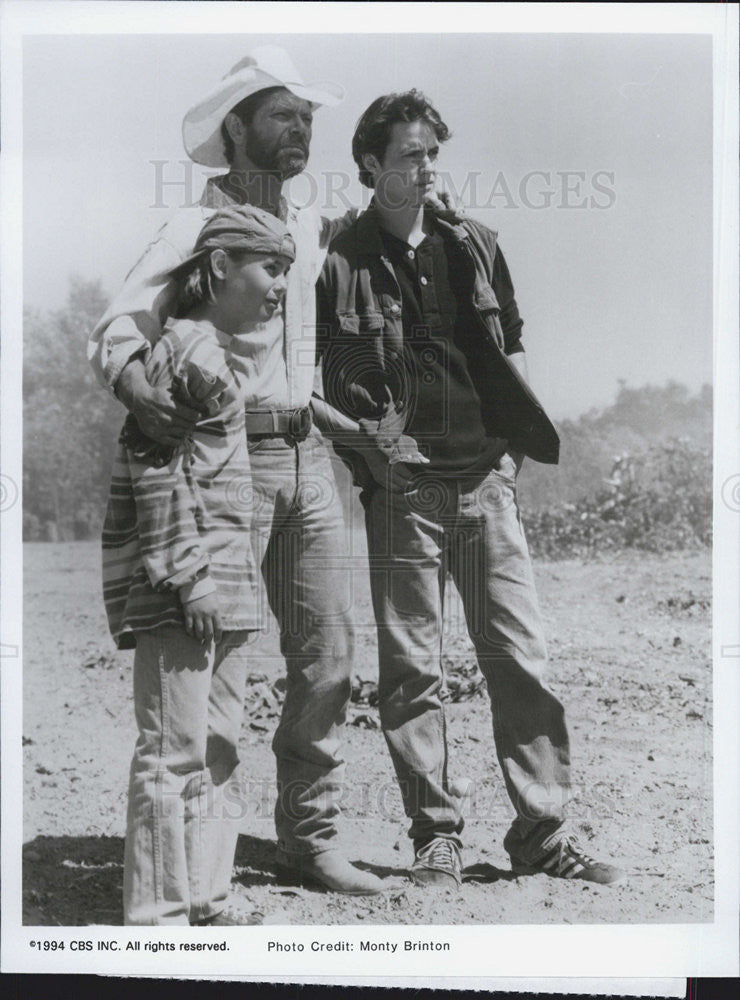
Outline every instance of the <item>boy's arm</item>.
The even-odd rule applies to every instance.
[[[187,441],[161,459],[162,449],[140,449],[126,444],[126,449],[143,560],[151,585],[156,589],[178,591],[184,600],[190,600],[216,590],[208,575],[209,559],[198,530],[204,514],[201,495],[191,468],[190,445]],[[167,388],[196,408],[203,393],[192,394],[188,390],[193,375],[203,375],[205,371],[188,359],[183,361],[183,346],[176,332],[170,330],[154,345],[147,367],[147,375],[153,387]],[[221,390],[223,383],[214,377],[209,383],[217,393]],[[196,353],[200,344],[191,344],[191,353]]]
[[[209,574],[209,557],[202,543],[198,527],[202,511],[198,489],[188,465],[186,450],[181,448],[167,466],[159,467],[128,452],[129,464],[144,565],[151,585],[158,590],[176,591],[184,603],[215,592],[216,587]]]
[[[191,449],[199,447],[197,429],[193,439],[175,450],[158,448],[127,449],[144,565],[154,588],[177,591],[182,606],[186,633],[204,642],[219,641],[222,637],[217,588],[209,573],[209,555],[201,537],[206,512],[190,459]],[[189,340],[185,354],[175,332],[165,334],[155,346],[146,372],[154,385],[169,384],[174,397],[196,408],[199,416],[207,419],[220,413],[226,405],[228,370],[214,357],[208,340]]]
[[[182,448],[166,468],[159,467],[147,461],[134,458],[129,450],[128,458],[141,546],[142,561],[151,585],[156,589],[176,592],[181,602],[186,633],[203,642],[220,641],[222,636],[217,589],[209,571],[209,559],[200,539],[198,528],[201,508],[197,486],[186,464],[187,460]]]

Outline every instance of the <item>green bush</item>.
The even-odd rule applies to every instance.
[[[610,475],[601,486],[572,503],[560,503],[548,508],[523,509],[523,515],[530,547],[534,555],[549,558],[591,557],[612,551],[628,548],[659,553],[711,545],[711,458],[707,450],[697,447],[685,438],[676,438],[650,446],[642,454],[622,453],[614,458]]]

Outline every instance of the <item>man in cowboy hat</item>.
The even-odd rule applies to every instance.
[[[275,815],[278,838],[278,863],[284,878],[350,894],[375,894],[385,886],[379,878],[350,864],[335,846],[343,767],[339,741],[351,690],[352,634],[346,606],[347,578],[332,566],[344,543],[342,509],[325,443],[313,424],[309,407],[314,379],[315,285],[333,226],[310,209],[297,210],[282,197],[282,182],[306,168],[314,110],[339,103],[343,90],[334,84],[305,85],[285,50],[269,45],[252,52],[185,116],[182,135],[189,157],[209,167],[228,167],[228,173],[209,179],[199,206],[179,210],[142,257],[90,337],[88,357],[99,379],[129,408],[144,433],[164,445],[177,445],[199,414],[161,387],[149,386],[144,367],[173,303],[175,288],[170,271],[189,255],[204,222],[214,210],[232,203],[251,203],[283,219],[296,245],[296,260],[288,275],[284,306],[245,339],[243,363],[253,371],[245,413],[253,486],[248,497],[234,490],[234,504],[249,503],[252,510],[252,547],[261,566],[268,599],[280,627],[280,647],[286,663],[287,683],[281,718],[272,743],[277,761],[278,794]]]

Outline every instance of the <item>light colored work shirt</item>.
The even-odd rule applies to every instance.
[[[247,371],[250,394],[244,403],[248,409],[292,409],[308,405],[314,384],[315,358],[315,284],[326,254],[325,248],[336,224],[323,220],[314,209],[297,208],[282,200],[281,215],[296,244],[296,259],[288,274],[286,295],[281,309],[248,336],[247,356],[242,359]],[[206,219],[218,208],[234,202],[218,185],[218,178],[210,178],[198,205],[179,209],[159,233],[129,274],[122,288],[92,332],[88,345],[88,358],[99,381],[112,392],[124,366],[136,355],[147,363],[153,345],[158,341],[173,304],[176,286],[168,272],[189,254]]]

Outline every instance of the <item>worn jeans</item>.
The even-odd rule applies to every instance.
[[[286,667],[286,691],[281,717],[272,742],[276,758],[278,792],[275,815],[279,847],[292,854],[314,854],[334,846],[344,770],[340,742],[350,696],[353,645],[348,603],[350,590],[342,557],[345,547],[343,511],[331,463],[323,440],[315,429],[306,440],[298,443],[283,437],[265,437],[249,442],[253,495],[252,547],[263,574],[267,598],[279,626],[281,651]]]
[[[128,925],[185,925],[220,912],[228,894],[239,827],[244,817],[240,794],[237,750],[242,719],[246,676],[246,631],[225,632],[221,642],[205,646],[177,626],[165,626],[138,633],[134,663],[134,705],[139,734],[131,764],[124,864],[124,923]]]
[[[569,747],[563,707],[543,683],[546,651],[529,556],[516,499],[516,465],[510,455],[504,454],[495,469],[473,488],[462,487],[455,479],[427,476],[405,494],[393,494],[379,487],[364,495],[373,602],[378,629],[379,657],[379,705],[381,722],[400,785],[406,813],[412,822],[409,832],[417,847],[434,835],[458,839],[463,827],[460,799],[449,789],[445,712],[440,698],[442,621],[445,579],[449,571],[460,593],[468,629],[490,697],[496,751],[516,817],[506,839],[506,847],[522,858],[535,857],[547,835],[563,821],[569,786]]]

